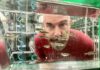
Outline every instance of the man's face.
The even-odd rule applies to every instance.
[[[57,15],[45,14],[44,17],[44,23],[43,21],[44,25],[44,30],[47,32],[49,33],[47,33],[48,37],[57,37],[62,36],[64,36],[62,35],[66,33],[64,32],[69,33],[70,25],[71,21],[69,16]]]
[[[57,15],[45,14],[43,17],[44,21],[43,19],[43,27],[44,31],[48,32],[46,34],[46,38],[47,36],[51,44],[55,47],[56,47],[57,50],[58,48],[61,49],[65,46],[67,39],[68,41],[70,30],[70,25],[71,21],[69,16]]]

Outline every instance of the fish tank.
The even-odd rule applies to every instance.
[[[27,70],[77,70],[89,70],[94,69],[96,70],[100,68],[99,63],[100,65],[100,60],[99,62],[100,56],[99,57],[100,51],[99,52],[100,47],[100,4],[99,6],[100,1],[98,0],[89,0],[91,1],[83,0],[0,0],[0,50],[0,70],[20,70],[18,69]]]

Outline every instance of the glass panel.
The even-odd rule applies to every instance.
[[[100,50],[100,25],[99,21],[100,19],[99,14],[99,10],[94,8],[99,8],[95,5],[98,5],[97,2],[93,1],[88,1],[85,4],[85,0],[70,0],[70,2],[74,2],[69,4],[68,0],[49,0],[51,1],[45,0],[0,0],[0,70],[20,70],[18,69],[25,70],[60,70],[64,69],[71,70],[76,69],[78,70],[85,69],[100,68],[99,64],[100,64],[99,58],[100,59],[99,53],[100,54],[99,48]],[[82,2],[82,5],[78,4]]]

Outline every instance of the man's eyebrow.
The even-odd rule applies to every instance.
[[[67,23],[67,20],[64,20],[60,21],[60,23],[64,23],[65,24],[66,23],[67,25],[66,21]]]
[[[45,24],[51,25],[53,23],[48,22]]]
[[[48,22],[47,21],[46,25],[53,26],[52,23]]]

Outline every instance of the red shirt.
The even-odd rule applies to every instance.
[[[35,43],[35,51],[37,55],[41,61],[47,61],[51,59],[55,60],[53,61],[64,60],[83,60],[92,59],[93,57],[93,55],[86,55],[85,53],[92,51],[94,51],[94,44],[91,38],[86,35],[83,33],[77,30],[71,29],[70,32],[72,35],[70,36],[65,48],[63,50],[59,51],[56,50],[52,48],[50,44],[47,39],[43,38],[41,38],[39,37],[43,34],[38,34],[34,37]],[[67,53],[70,55],[66,57],[65,57],[61,55],[63,53]],[[50,47],[43,47],[47,45]]]
[[[5,66],[9,65],[10,61],[7,54],[5,46],[5,43],[1,41],[0,42],[0,65],[5,67]]]

